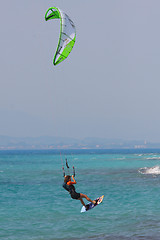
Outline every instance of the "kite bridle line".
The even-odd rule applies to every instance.
[[[73,175],[75,178],[75,169],[73,165]]]
[[[63,160],[61,155],[61,151],[60,153],[61,161],[63,174],[63,177],[65,177],[65,173],[63,164]]]
[[[75,169],[73,165],[73,175],[75,178]],[[73,160],[73,154],[71,152],[72,158]]]
[[[66,166],[68,170],[68,174],[70,175],[69,171],[69,167],[68,162],[66,157]],[[75,178],[75,169],[73,165],[73,175]]]
[[[66,157],[65,161],[66,159],[66,163],[67,171],[68,175],[70,175],[70,172],[69,168],[70,170],[67,159]],[[62,165],[63,175],[63,177],[65,177],[65,173],[64,169],[63,162],[62,158],[61,153],[60,153]],[[73,175],[75,178],[75,169],[73,165]]]

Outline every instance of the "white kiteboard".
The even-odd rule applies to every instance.
[[[95,198],[96,204],[95,206],[93,203],[90,203],[86,205],[87,209],[86,210],[85,206],[82,207],[81,212],[82,213],[87,211],[95,207],[101,203],[102,203],[104,196],[103,194],[102,196],[96,199]]]

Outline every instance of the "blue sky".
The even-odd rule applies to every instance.
[[[44,135],[81,138],[88,137],[118,138],[127,139],[145,139],[151,141],[160,141],[160,130],[159,126],[160,118],[160,96],[159,92],[160,86],[160,38],[159,27],[160,17],[159,13],[160,5],[159,0],[136,0],[132,1],[124,0],[116,0],[112,1],[104,0],[97,1],[85,0],[77,1],[73,0],[45,1],[40,0],[34,1],[6,0],[1,3],[0,15],[1,19],[0,58],[1,69],[0,74],[0,114],[1,118],[0,125],[0,135],[23,136],[39,136]],[[77,32],[77,39],[73,50],[67,60],[55,67],[51,62],[57,46],[59,33],[59,21],[53,21],[45,22],[44,17],[46,10],[54,5],[65,11],[75,23]]]

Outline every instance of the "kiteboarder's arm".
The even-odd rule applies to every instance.
[[[68,181],[67,184],[68,185],[76,184],[76,180],[74,178],[72,174],[72,177],[73,181]]]

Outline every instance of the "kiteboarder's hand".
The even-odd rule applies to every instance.
[[[74,184],[76,184],[76,180],[74,179],[74,175],[72,175],[72,178],[74,182]]]

